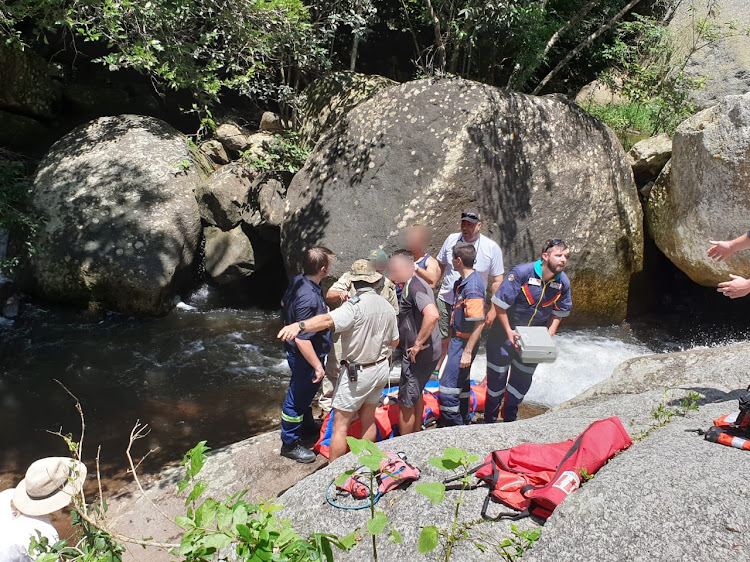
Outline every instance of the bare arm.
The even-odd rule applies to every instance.
[[[432,333],[437,325],[439,320],[439,312],[435,304],[429,304],[422,310],[423,316],[423,321],[413,347],[412,347],[407,350],[410,362],[414,362],[418,353],[422,350],[426,348],[425,342],[430,338]]]
[[[442,275],[440,265],[435,258],[430,257],[426,263],[426,270],[418,266],[415,270],[415,274],[427,282],[431,288],[435,288]]]
[[[325,294],[325,299],[326,303],[332,306],[337,305],[348,300],[349,296],[350,296],[348,291],[339,291],[331,289]]]
[[[729,241],[709,241],[712,245],[708,251],[708,256],[717,261],[721,261],[730,257],[734,254],[744,250],[750,249],[750,238],[746,233],[733,240]]]
[[[334,329],[334,322],[330,314],[322,314],[303,321],[305,325],[305,332],[319,332],[327,329],[332,330]],[[296,337],[300,332],[299,323],[295,323],[286,326],[281,329],[277,335],[277,338],[283,341],[290,341],[297,338]],[[295,340],[298,341],[305,341],[303,340]]]
[[[548,331],[551,336],[555,336],[560,325],[562,321],[562,317],[555,316],[553,315],[550,319],[548,327]]]
[[[494,295],[497,291],[502,283],[505,275],[501,274],[500,275],[490,276],[489,281],[490,279],[490,285],[491,295]]]

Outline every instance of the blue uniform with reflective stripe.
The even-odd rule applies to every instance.
[[[444,371],[440,380],[439,394],[440,404],[440,423],[445,426],[469,424],[471,420],[469,412],[470,386],[470,367],[461,368],[460,363],[467,341],[478,322],[484,323],[485,284],[475,270],[465,279],[459,279],[454,286],[454,298],[451,323],[451,334]],[[478,350],[476,345],[473,351],[472,362]]]
[[[546,283],[542,280],[542,262],[541,260],[513,267],[492,299],[493,303],[507,311],[511,326],[547,326],[552,316],[567,317],[572,307],[569,279],[565,273],[560,273]],[[490,330],[487,341],[487,395],[485,409],[485,421],[496,421],[499,411],[505,421],[515,421],[519,407],[530,387],[537,364],[523,364],[516,350],[509,340],[500,322],[496,321]]]
[[[296,341],[285,342],[288,363],[292,373],[289,388],[282,409],[281,438],[283,443],[289,445],[296,443],[300,437],[300,432],[303,426],[313,428],[314,422],[311,406],[312,401],[319,388],[321,383],[313,383],[314,370],[299,351],[295,342]],[[324,300],[321,287],[304,275],[298,275],[291,281],[283,298],[283,316],[285,325],[293,324],[328,312],[328,308]],[[317,333],[309,332],[300,333],[297,338],[303,340],[310,340],[316,353],[323,365],[332,345],[332,337],[329,330]]]

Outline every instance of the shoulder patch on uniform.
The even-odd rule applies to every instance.
[[[513,282],[515,279],[515,275],[512,273],[511,272],[508,276],[508,281]]]
[[[352,303],[350,304],[355,305],[359,303],[361,299],[361,297],[357,295],[354,296],[349,298],[347,302]]]

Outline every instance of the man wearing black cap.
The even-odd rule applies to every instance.
[[[469,209],[462,212],[460,232],[449,235],[446,239],[437,257],[440,266],[442,281],[437,300],[437,306],[440,313],[440,320],[439,324],[442,341],[442,355],[438,365],[438,370],[445,357],[450,339],[450,331],[452,308],[455,296],[453,289],[456,282],[462,277],[452,266],[453,248],[459,243],[468,243],[473,245],[476,251],[475,263],[473,267],[484,283],[486,290],[490,290],[493,295],[502,282],[504,271],[502,251],[494,241],[481,233],[482,220],[479,211],[475,209]],[[491,325],[494,316],[488,317],[487,324]]]

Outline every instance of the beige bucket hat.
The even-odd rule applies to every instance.
[[[38,460],[31,464],[26,472],[25,478],[16,487],[12,501],[18,511],[28,516],[38,516],[50,514],[68,505],[76,494],[80,492],[86,477],[87,471],[85,465],[73,459],[65,457],[46,457]]]
[[[383,275],[374,270],[370,261],[361,258],[353,263],[350,270],[350,281],[362,281],[373,284],[378,282],[382,277]]]

